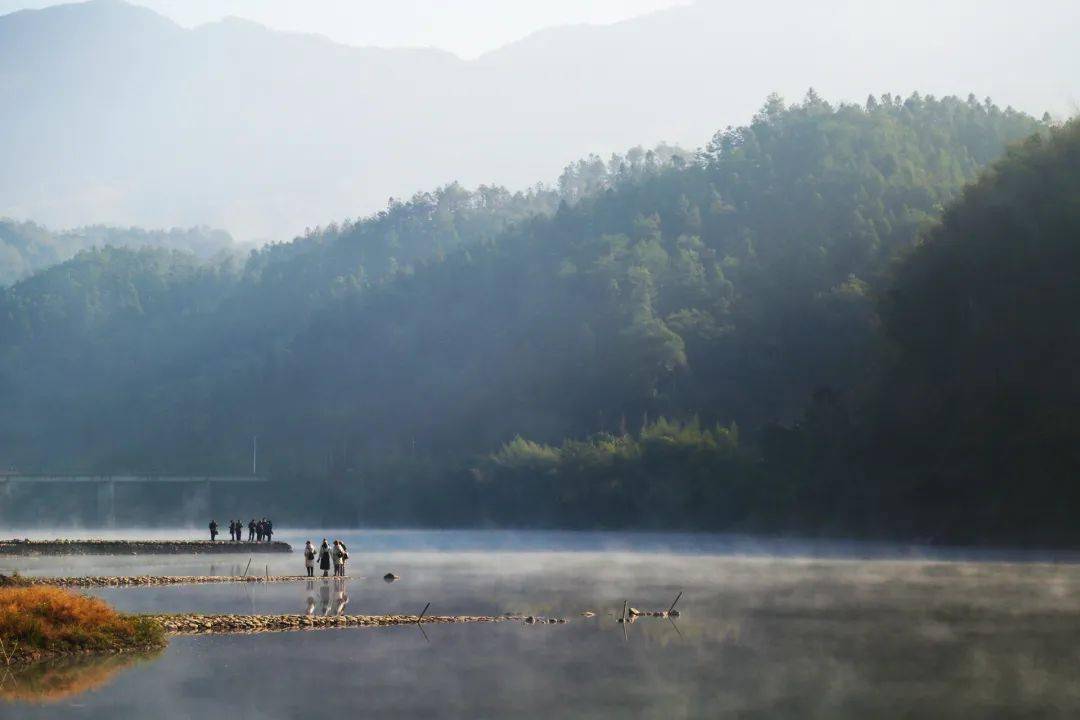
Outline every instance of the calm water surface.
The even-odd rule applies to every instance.
[[[0,690],[0,718],[312,718],[316,717],[531,718],[790,718],[1079,717],[1080,706],[1080,566],[1072,564],[919,557],[880,546],[799,545],[702,536],[479,532],[351,532],[330,533],[347,541],[353,560],[345,582],[114,589],[93,592],[123,610],[263,613],[316,611],[357,613],[418,612],[430,601],[436,614],[525,613],[568,618],[566,625],[529,626],[516,623],[336,630],[259,635],[178,638],[154,658],[73,662],[5,676]],[[239,574],[251,555],[0,559],[0,571],[33,574]],[[672,620],[645,618],[625,627],[615,621],[624,600],[640,609],[666,609],[680,591],[682,617]],[[298,552],[285,556],[253,556],[251,573],[297,574],[302,564]],[[389,570],[402,577],[391,585],[380,579]],[[305,536],[285,535],[298,551]]]

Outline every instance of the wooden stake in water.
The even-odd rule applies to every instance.
[[[668,613],[670,613],[675,607],[675,606],[681,597],[682,593],[682,591],[680,591],[673,602],[669,608]]]
[[[242,577],[245,577],[249,571],[252,560],[252,558],[249,558],[247,565],[243,574]]]
[[[625,623],[627,606],[628,601],[624,599],[624,603],[621,616],[620,617]]]
[[[430,602],[428,602],[416,621],[419,624],[422,620],[430,606]]]

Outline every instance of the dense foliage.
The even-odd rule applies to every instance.
[[[243,266],[199,264],[181,255],[116,250],[87,254],[17,285],[0,301],[3,343],[0,382],[15,412],[0,421],[0,454],[18,467],[182,472],[239,470],[248,466],[251,435],[260,437],[260,463],[281,483],[281,512],[348,521],[706,527],[819,531],[873,531],[882,500],[900,491],[866,479],[865,455],[886,447],[865,417],[887,416],[880,382],[892,366],[891,345],[905,346],[895,318],[925,311],[896,301],[888,306],[889,335],[882,335],[876,297],[891,281],[890,268],[933,229],[946,205],[1011,143],[1048,130],[1044,122],[974,99],[873,96],[864,106],[832,106],[812,92],[790,108],[774,96],[748,126],[721,131],[695,156],[664,147],[603,160],[594,156],[569,167],[556,188],[513,194],[494,187],[470,192],[454,185],[398,203],[373,218],[324,229],[253,254]],[[311,500],[289,502],[301,485]]]
[[[1052,542],[1075,537],[1075,513],[1080,495],[1075,479],[1080,471],[1080,326],[1075,318],[1080,302],[1080,124],[1076,120],[1048,137],[1036,136],[1011,151],[951,206],[923,244],[899,267],[883,303],[883,318],[895,352],[876,412],[878,426],[874,456],[903,471],[890,481],[887,502],[916,509],[912,522],[931,535],[967,539],[988,535],[1005,539]]]

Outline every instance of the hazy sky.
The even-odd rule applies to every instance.
[[[396,46],[431,46],[451,51],[465,58],[471,58],[546,27],[578,23],[609,23],[675,5],[686,4],[687,0],[545,0],[541,2],[521,2],[517,0],[333,0],[132,0],[132,4],[146,6],[188,27],[230,16],[242,17],[279,30],[319,33],[339,42],[355,45]],[[0,15],[24,8],[35,8],[63,3],[54,0],[0,0]]]

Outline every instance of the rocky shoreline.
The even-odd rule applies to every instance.
[[[0,541],[0,555],[17,556],[60,555],[131,555],[154,554],[220,554],[291,553],[292,547],[286,542],[248,542],[179,540],[165,541],[89,540],[42,540],[13,539]]]

